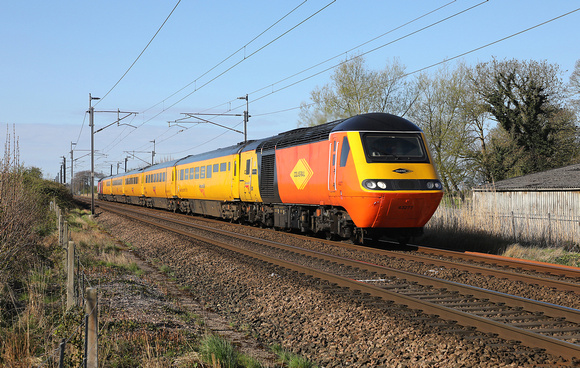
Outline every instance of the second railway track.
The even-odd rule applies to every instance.
[[[526,346],[545,349],[551,354],[558,355],[570,361],[580,356],[580,347],[577,343],[580,338],[580,313],[577,309],[562,307],[447,281],[337,256],[284,245],[279,243],[198,226],[196,232],[211,232],[213,236],[195,235],[184,227],[192,227],[190,222],[173,219],[158,214],[150,215],[154,220],[138,219],[155,226],[206,242],[282,267],[312,276],[343,289],[356,290],[370,302],[380,299],[423,311],[430,324],[447,324],[446,330],[469,334],[471,327],[486,333],[493,333],[506,340],[519,340]],[[137,209],[113,209],[111,205],[102,203],[101,207],[127,216]],[[438,322],[434,315],[448,321],[455,321],[462,327],[454,327],[454,323]],[[224,238],[238,238],[235,246]]]

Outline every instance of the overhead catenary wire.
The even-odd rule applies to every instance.
[[[454,56],[429,65],[405,74],[404,76],[408,76],[434,67],[459,58],[506,40],[532,30],[576,12],[580,9],[576,9],[525,29],[494,41]],[[288,88],[312,78],[333,68],[349,60],[346,60],[322,71],[311,75],[296,82],[291,83],[275,90],[262,96],[252,99],[253,102],[260,100],[268,96]],[[270,88],[274,85],[278,84],[324,63],[323,62],[297,73],[276,82],[251,93],[256,93],[266,88]],[[397,40],[384,44],[358,55],[359,57],[376,51],[391,44]],[[297,109],[301,107],[293,107],[287,109],[260,114],[253,114],[256,116],[270,115],[276,113]],[[423,28],[403,37],[403,38],[419,32],[425,28]],[[483,3],[480,3],[474,6],[480,6]],[[376,36],[373,40],[377,39]]]
[[[400,78],[406,77],[429,69],[438,66],[488,47],[517,36],[552,22],[574,13],[580,11],[580,7],[571,11],[535,25],[518,32],[509,35],[470,50],[421,68],[408,73],[403,74]],[[322,73],[354,59],[365,55],[381,48],[386,45],[384,45],[354,57],[352,59],[346,60],[330,68],[318,73],[312,75],[297,82],[290,84],[272,92],[252,100],[257,101],[277,92],[314,77]],[[264,114],[256,115],[255,116],[271,115],[271,113]],[[290,110],[301,108],[299,107],[290,108]]]
[[[355,59],[371,53],[412,36],[442,23],[465,13],[478,7],[488,2],[490,0],[485,0],[479,3],[455,13],[421,28],[390,41],[372,49],[352,57],[352,58],[345,60],[326,68],[314,74],[272,92],[277,92],[303,82],[307,80],[331,70],[339,66]],[[255,93],[292,78],[323,64],[329,61],[337,58],[354,50],[363,45],[365,45],[372,41],[377,39],[383,36],[379,36],[358,46],[322,62],[312,67],[308,68],[267,86],[252,92]],[[273,93],[269,93],[259,98],[252,100],[255,101],[259,100]],[[384,35],[390,33],[390,31],[383,34]],[[421,17],[414,19],[417,20],[421,18]]]
[[[111,93],[124,78],[129,72],[145,52],[167,22],[176,9],[179,4],[180,4],[181,0],[178,0],[176,4],[171,11],[164,21],[150,40],[141,52],[129,67],[119,79],[100,100],[97,100],[93,107],[97,106],[97,105]],[[86,117],[88,112],[85,112],[85,114],[82,125],[81,124],[81,129],[77,138],[75,145],[79,143],[86,121]]]
[[[204,84],[176,102],[169,106],[163,108],[163,110],[152,117],[146,120],[136,128],[139,128],[157,117],[170,108],[176,105],[193,94],[194,93],[213,82],[251,57],[255,55],[300,26],[336,2],[336,0],[333,0],[303,20],[252,53],[230,67]],[[305,3],[307,2],[304,1],[265,30],[255,37],[249,42],[238,50],[233,55],[242,50],[248,45],[264,34],[268,30],[285,18]],[[132,134],[130,131],[128,134],[119,140],[118,144]],[[224,60],[210,70],[214,69],[221,64],[226,60]],[[155,106],[166,101],[166,99],[156,104]],[[206,71],[203,75],[207,75]],[[189,87],[193,82],[188,85]],[[229,57],[225,59],[229,59]]]
[[[304,0],[303,2],[290,11],[248,42],[242,46],[225,58],[219,62],[195,79],[189,83],[161,101],[150,107],[144,110],[143,113],[163,103],[174,96],[190,86],[218,67],[238,53],[243,50],[263,35],[306,3],[309,0]]]
[[[573,10],[540,23],[517,32],[488,43],[478,47],[424,67],[402,75],[401,78],[409,76],[426,70],[459,58],[472,53],[517,36],[572,14],[580,10],[579,8]],[[378,50],[392,43],[392,42],[385,44],[337,64],[320,72],[314,74],[305,78],[276,90],[257,98],[253,99],[254,102],[302,82],[303,82],[318,75],[356,58]],[[298,106],[273,112],[259,114],[255,114],[252,116],[264,116],[299,109],[302,107]],[[291,77],[280,80],[282,81],[289,79]],[[478,6],[482,4],[482,3],[475,5]],[[296,76],[304,71],[296,74]],[[310,68],[304,70],[310,70]]]
[[[275,85],[283,82],[306,72],[342,56],[362,47],[393,32],[420,20],[456,2],[458,0],[453,0],[437,8],[427,12],[415,18],[385,32],[380,35],[368,40],[334,56],[326,59],[296,73],[268,85],[260,88],[249,93],[250,95],[272,87]],[[229,101],[222,103],[209,109],[214,109],[232,102],[236,100],[229,100]],[[333,66],[332,68],[343,63],[341,63]],[[292,110],[297,108],[291,108],[287,110]],[[322,72],[329,70],[327,69]],[[254,115],[255,116],[261,116],[259,115]]]
[[[119,79],[104,96],[93,105],[96,106],[109,95],[124,78],[129,72],[145,52],[167,22],[176,9],[179,4],[180,4],[181,0],[178,0],[174,7],[161,25],[147,44],[141,52],[125,72]]]
[[[482,5],[490,0],[485,0],[481,2],[428,25],[417,30],[409,33],[372,50],[363,54],[364,55],[411,36],[453,18]],[[403,27],[419,20],[433,13],[446,7],[455,2],[454,0],[411,20],[380,35],[373,38],[346,51],[346,53],[350,52],[369,43],[387,35]],[[261,88],[256,91],[250,93],[250,94],[255,93],[271,86],[285,81],[334,59],[343,55],[344,52],[340,54],[294,74],[266,87]],[[288,86],[277,90],[278,91],[302,82],[328,71],[339,65],[343,64],[349,60],[334,65]],[[197,91],[197,89],[174,104],[173,106]],[[254,102],[272,94],[273,92],[256,99],[253,99]],[[229,103],[230,101],[220,104],[219,106]],[[215,78],[217,78],[229,70],[229,69]],[[288,109],[292,110],[300,107]],[[254,114],[254,116],[260,116],[255,114]],[[260,49],[256,51],[257,53]],[[363,55],[358,55],[359,57]]]
[[[326,5],[322,8],[268,43],[236,63],[232,66],[210,80],[201,86],[197,87],[193,91],[155,115],[142,123],[140,127],[152,120],[168,109],[178,104],[196,92],[219,78],[249,58],[262,50],[271,44],[316,15],[334,3],[335,0]],[[482,5],[490,0],[485,0],[481,2],[421,28],[396,39],[363,54],[364,55],[411,36],[453,18]],[[397,27],[359,45],[349,49],[348,52],[365,45],[394,31],[425,17],[426,16],[446,7],[456,1],[452,1],[443,5]],[[303,73],[338,57],[344,54],[344,52],[336,56],[326,60],[302,71],[275,83],[262,88],[256,91],[259,91]],[[280,91],[302,82],[328,71],[345,62],[344,61],[326,69],[276,91]],[[133,132],[129,132],[119,143],[129,136]],[[261,99],[273,93],[270,93],[258,98]],[[254,102],[259,99],[253,99]]]

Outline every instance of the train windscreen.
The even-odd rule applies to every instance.
[[[377,162],[390,162],[388,163],[403,162],[428,163],[429,161],[422,138],[420,134],[406,133],[361,133],[366,157],[368,163]]]

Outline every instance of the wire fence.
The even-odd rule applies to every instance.
[[[557,199],[552,195],[545,197],[537,196],[517,197],[512,194],[508,197],[491,193],[484,196],[479,196],[459,198],[446,198],[437,210],[428,224],[426,229],[462,232],[483,233],[499,237],[517,243],[524,243],[542,246],[563,247],[572,250],[578,250],[580,246],[580,212],[575,210],[576,203],[572,197],[562,198],[561,194]]]
[[[76,247],[74,242],[70,241],[70,235],[67,223],[61,209],[55,203],[51,203],[51,210],[55,211],[58,223],[59,240],[59,245],[65,249],[65,270],[67,274],[66,292],[67,298],[67,310],[62,317],[63,322],[66,317],[66,313],[74,307],[85,308],[85,315],[80,324],[67,337],[62,339],[57,347],[45,356],[39,367],[55,366],[57,361],[59,368],[64,367],[66,346],[74,340],[79,339],[82,333],[84,336],[84,347],[82,368],[96,368],[98,364],[98,314],[97,291],[91,284],[86,272],[86,268],[82,263],[76,251]]]

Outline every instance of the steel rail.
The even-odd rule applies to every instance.
[[[485,263],[492,266],[507,266],[514,270],[496,269],[478,265],[463,264],[448,260],[433,258],[425,255],[396,252],[388,250],[340,242],[340,247],[381,255],[430,264],[481,274],[487,276],[502,277],[512,280],[534,285],[539,285],[564,291],[570,291],[580,294],[580,283],[575,283],[562,280],[558,280],[532,275],[522,274],[519,269],[544,273],[550,275],[561,276],[580,279],[580,268],[571,266],[557,265],[547,263],[473,252],[453,251],[413,245],[419,252],[439,256],[457,258],[472,262]],[[337,242],[316,239],[330,245],[337,246]],[[286,235],[304,239],[302,235],[290,233]],[[203,221],[220,221],[203,218]],[[269,229],[262,229],[266,231],[274,231]]]
[[[260,253],[234,246],[224,242],[211,239],[153,221],[132,216],[127,213],[136,213],[127,209],[121,210],[106,206],[102,206],[111,211],[137,220],[150,225],[232,251],[317,278],[345,287],[400,304],[405,305],[409,308],[422,310],[425,314],[434,314],[445,320],[452,320],[466,327],[474,327],[482,332],[493,333],[506,340],[517,340],[528,346],[547,350],[550,354],[557,355],[569,360],[580,356],[580,346],[527,330],[430,302],[411,297],[362,282],[265,255]],[[411,274],[403,271],[393,270],[363,262],[347,260],[357,267],[363,266],[365,270],[387,274],[393,271],[403,274],[408,281],[410,277],[418,278],[447,289],[458,288],[462,290],[467,287],[470,294],[484,292],[484,290],[456,283],[433,279],[425,276]],[[526,304],[525,308],[529,310],[530,305],[542,305],[550,311],[569,315],[571,319],[578,320],[579,311],[571,308],[565,308],[541,302],[533,301],[536,303]],[[505,294],[493,296],[507,299],[511,305],[522,301],[533,302],[522,298]],[[218,231],[240,238],[249,239],[253,242],[262,240],[235,233]],[[152,217],[179,224],[184,226],[184,221],[153,216]],[[341,257],[324,255],[330,259],[342,261],[348,261]],[[300,252],[315,254],[320,259],[323,253],[301,250]],[[299,249],[294,247],[293,252]],[[492,294],[501,294],[493,291]],[[274,243],[277,247],[282,245]],[[273,242],[268,242],[271,247]],[[485,291],[487,296],[490,291]]]
[[[560,265],[552,264],[544,262],[527,260],[496,255],[465,251],[464,252],[447,250],[421,246],[417,246],[417,251],[428,254],[481,262],[494,265],[514,267],[514,264],[523,269],[532,270],[557,276],[561,276],[575,278],[580,278],[580,268],[572,266]]]

